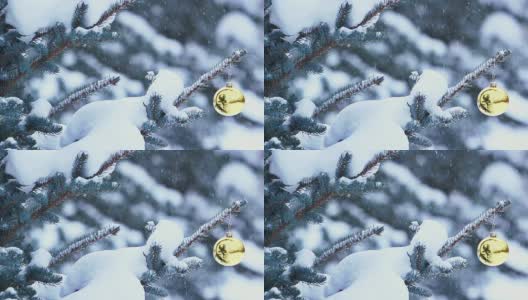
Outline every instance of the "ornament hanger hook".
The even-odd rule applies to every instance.
[[[226,236],[231,237],[232,235],[231,229],[232,227],[232,222],[231,217],[232,215],[230,211],[227,218],[227,229]]]
[[[491,81],[490,85],[492,86],[496,86],[496,75],[495,70],[492,69],[491,72]]]
[[[495,216],[494,214],[491,218],[490,222],[491,224],[491,230],[490,235],[492,236],[496,236],[495,227],[496,229]]]

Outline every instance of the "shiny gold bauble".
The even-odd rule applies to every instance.
[[[509,255],[509,248],[507,243],[503,240],[497,238],[495,234],[491,234],[491,235],[480,242],[477,249],[477,254],[480,261],[484,264],[488,266],[498,266],[504,263],[507,259]]]
[[[480,111],[484,114],[488,116],[497,116],[502,114],[507,111],[509,104],[509,97],[505,90],[498,87],[495,83],[491,83],[490,86],[482,90],[479,94],[477,100],[477,104]]]
[[[243,109],[245,105],[245,97],[241,91],[233,87],[231,83],[228,83],[226,86],[218,90],[215,94],[213,98],[213,104],[216,111],[220,114],[226,116],[233,116],[239,114]]]
[[[245,248],[243,242],[238,239],[232,237],[232,236],[229,232],[226,236],[218,240],[215,244],[213,248],[213,255],[216,261],[220,264],[226,266],[232,266],[236,265],[240,263],[245,253]]]

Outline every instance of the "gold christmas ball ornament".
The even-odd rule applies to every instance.
[[[509,255],[509,249],[508,245],[505,241],[498,238],[496,236],[493,232],[490,236],[482,240],[479,244],[477,250],[477,254],[480,261],[484,264],[488,266],[498,266],[504,263],[507,259]]]
[[[220,264],[226,266],[233,266],[239,264],[242,260],[245,253],[245,248],[243,243],[240,239],[233,238],[231,233],[227,233],[226,236],[218,240],[215,244],[213,248],[213,255],[216,261]]]
[[[213,104],[216,111],[220,114],[224,116],[233,116],[239,114],[243,109],[245,105],[245,98],[242,92],[234,87],[231,83],[227,83],[226,86],[218,90],[215,94],[213,98]]]
[[[489,87],[482,90],[479,94],[477,100],[477,104],[480,111],[484,114],[488,116],[497,116],[502,114],[507,111],[509,104],[509,97],[506,91],[498,87],[497,87],[496,83],[492,82]]]

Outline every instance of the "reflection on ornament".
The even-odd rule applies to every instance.
[[[239,114],[243,110],[245,103],[245,97],[241,91],[233,87],[231,83],[227,83],[226,86],[218,90],[215,94],[213,98],[213,104],[216,111],[220,114],[226,116],[233,116]]]
[[[226,266],[232,266],[236,265],[240,263],[245,253],[245,249],[244,245],[241,241],[233,237],[229,232],[226,237],[222,238],[216,242],[213,248],[213,255],[216,261],[220,264]]]
[[[498,88],[496,84],[492,82],[489,87],[482,90],[479,94],[477,100],[477,104],[480,111],[484,114],[488,116],[497,116],[503,114],[508,109],[509,103],[509,97],[505,90]]]
[[[509,255],[509,249],[508,245],[505,241],[498,238],[496,236],[493,232],[491,235],[480,242],[477,249],[477,254],[481,262],[486,265],[491,266],[498,266],[504,263],[507,259]]]

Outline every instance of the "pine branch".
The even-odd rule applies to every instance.
[[[195,82],[190,86],[185,88],[183,91],[176,99],[173,103],[175,106],[179,106],[185,101],[197,90],[206,86],[206,84],[212,80],[217,76],[222,73],[228,68],[234,64],[240,62],[242,57],[248,53],[245,49],[238,49],[232,53],[232,55],[225,59],[214,67],[208,72],[204,74]]]
[[[88,9],[88,5],[84,2],[80,2],[76,7],[74,13],[71,23],[72,30],[82,25],[83,21]]]
[[[63,111],[66,107],[84,99],[98,91],[106,87],[111,85],[115,85],[119,82],[120,78],[119,76],[109,76],[109,77],[99,80],[79,88],[70,94],[51,109],[50,116],[52,116],[59,112]]]
[[[335,23],[336,30],[344,26],[346,26],[347,22],[348,19],[352,9],[352,5],[347,2],[345,2],[340,6],[337,17]]]
[[[109,170],[115,166],[119,161],[128,157],[133,154],[133,151],[129,150],[124,150],[117,152],[114,154],[107,160],[103,163],[97,172],[87,178],[87,179],[91,179],[101,175]]]
[[[69,191],[60,195],[57,199],[49,201],[47,205],[41,207],[32,213],[31,218],[32,220],[36,220],[40,218],[46,214],[50,209],[57,207],[69,198],[74,196],[74,193]],[[86,179],[91,179],[101,175],[116,165],[118,161],[127,157],[133,153],[133,151],[128,150],[124,150],[118,152],[110,157],[106,162],[102,164],[100,168],[96,173]],[[15,235],[17,231],[25,225],[24,223],[20,223],[7,231],[0,238],[0,245],[3,245],[12,239]],[[34,191],[39,188],[41,188],[51,183],[54,179],[50,178],[35,184],[37,185],[31,190]]]
[[[396,5],[401,0],[384,0],[375,5],[365,16],[361,22],[354,26],[349,29],[353,29],[351,30],[364,26],[368,24],[374,20],[379,17],[384,10],[389,9]]]
[[[92,29],[96,27],[100,26],[111,20],[121,11],[131,6],[136,0],[120,0],[103,13],[96,23],[86,28],[87,29]]]
[[[31,214],[31,220],[36,220],[40,218],[46,214],[50,210],[57,207],[75,194],[71,192],[65,192],[55,199],[48,202],[48,204],[39,208]],[[7,231],[3,233],[3,234],[0,238],[0,245],[4,245],[13,239],[18,231],[18,230],[22,228],[26,223],[19,223]]]
[[[470,85],[470,83],[478,78],[500,63],[503,63],[511,54],[511,50],[505,49],[498,51],[496,55],[480,65],[471,72],[469,74],[465,75],[463,79],[453,87],[450,87],[446,93],[439,102],[439,106],[444,106],[459,92]]]
[[[332,49],[337,47],[341,44],[334,38],[328,39],[328,41],[310,54],[295,62],[294,68],[290,71],[283,74],[279,78],[271,80],[267,88],[271,91],[275,90],[279,85],[290,77],[294,72],[302,69],[314,60],[320,57],[325,54]],[[365,25],[374,20],[385,10],[390,8],[399,2],[401,0],[384,0],[378,4],[371,10],[367,14],[361,22],[353,27],[349,28],[349,30],[353,30]],[[338,17],[336,20],[336,24],[340,24],[339,17],[342,12],[339,12]]]
[[[239,201],[235,201],[230,207],[225,209],[199,228],[199,229],[190,236],[185,238],[182,242],[174,252],[173,254],[177,257],[181,256],[194,242],[205,235],[215,227],[221,223],[225,222],[226,219],[232,215],[236,214],[240,212],[241,208],[247,204],[247,200],[241,200]]]
[[[73,43],[69,41],[63,43],[59,46],[52,50],[46,55],[32,62],[30,66],[29,71],[21,72],[14,78],[5,82],[3,87],[0,90],[0,96],[5,96],[7,92],[9,92],[12,88],[16,86],[17,82],[26,76],[32,71],[37,69],[51,60],[57,57],[65,50],[73,46]]]
[[[384,226],[380,225],[373,225],[368,228],[339,241],[327,249],[323,251],[321,255],[318,256],[314,263],[314,266],[326,261],[327,260],[338,252],[343,250],[348,249],[366,239],[374,235],[380,235],[384,230]]]
[[[389,151],[385,151],[377,155],[371,160],[367,163],[361,172],[351,178],[351,179],[355,179],[361,177],[363,177],[376,170],[383,161],[391,159],[396,156],[397,152],[398,151],[390,150]]]
[[[350,178],[351,180],[366,176],[371,173],[378,169],[379,165],[384,161],[392,158],[397,152],[395,151],[386,151],[382,153],[375,156],[372,160],[367,163],[360,173]],[[336,196],[336,193],[332,192],[329,192],[313,202],[312,204],[303,208],[296,212],[294,216],[296,220],[302,220],[307,213],[322,206]],[[274,240],[280,235],[282,231],[288,227],[291,223],[290,221],[286,221],[281,224],[270,234],[265,239],[265,245],[269,246],[273,240]]]
[[[74,39],[68,39],[61,44],[50,51],[44,56],[39,58],[32,62],[28,71],[20,72],[17,76],[10,80],[7,80],[0,89],[0,96],[5,96],[12,88],[16,86],[17,82],[29,74],[30,72],[39,68],[60,55],[67,49],[73,47],[75,43]],[[88,30],[111,22],[117,13],[133,4],[137,0],[122,0],[111,6],[99,19],[96,23],[91,26],[86,28]],[[47,34],[52,30],[46,30],[38,33],[37,32],[38,38]]]
[[[504,200],[497,203],[495,207],[491,208],[484,212],[473,221],[465,226],[461,231],[454,236],[449,238],[438,252],[438,255],[442,257],[448,254],[454,247],[457,243],[471,235],[474,232],[482,225],[487,222],[497,214],[505,212],[506,208],[511,204],[511,200]]]
[[[323,112],[328,110],[331,106],[337,103],[349,98],[354,95],[374,85],[379,85],[385,78],[381,75],[377,75],[370,78],[355,84],[346,87],[340,90],[335,93],[330,97],[322,102],[322,104],[318,106],[314,112],[314,116],[316,116]]]
[[[52,266],[63,261],[65,259],[72,254],[83,249],[84,249],[98,241],[103,239],[111,235],[115,235],[119,232],[120,228],[118,225],[110,225],[97,231],[88,234],[84,236],[79,238],[60,250],[54,251],[52,260],[50,262],[49,266]]]

